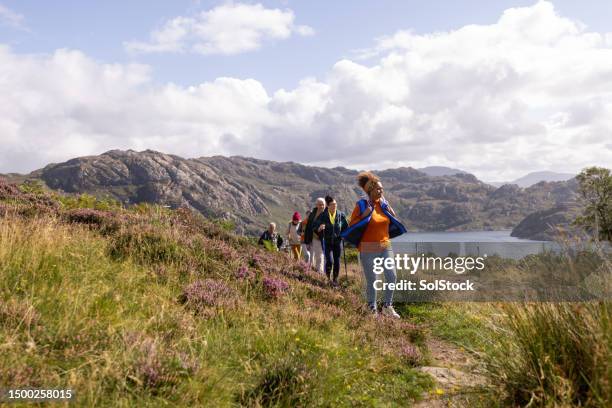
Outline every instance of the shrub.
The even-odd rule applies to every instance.
[[[406,364],[411,367],[416,367],[422,365],[423,361],[423,357],[421,353],[418,348],[414,345],[407,342],[403,342],[398,345],[398,357]]]
[[[261,266],[263,262],[263,257],[259,254],[255,253],[255,255],[254,253],[249,261],[249,266],[254,267],[261,267]]]
[[[252,273],[249,270],[247,266],[243,266],[239,267],[235,274],[236,279],[243,280],[249,279],[252,277]]]
[[[101,232],[110,233],[118,231],[120,227],[119,221],[110,212],[86,208],[82,208],[71,210],[66,212],[65,216],[67,221],[71,223],[84,224],[101,231]]]
[[[196,281],[184,287],[183,292],[180,297],[181,303],[185,304],[189,307],[198,312],[204,312],[208,308],[220,308],[233,307],[236,302],[237,296],[236,292],[223,281],[212,279],[205,279]]]
[[[131,363],[127,370],[127,383],[146,390],[153,395],[170,395],[181,379],[193,375],[199,367],[196,361],[188,357],[185,353],[175,352],[165,347],[159,340],[134,333],[130,333],[124,336],[124,341],[126,349],[131,352],[132,358]]]
[[[249,260],[249,266],[260,270],[264,272],[278,271],[282,267],[291,261],[283,254],[278,252],[270,252],[263,250],[254,251]]]
[[[264,292],[264,296],[268,299],[273,300],[277,299],[284,295],[289,289],[289,284],[283,280],[276,278],[268,277],[264,277],[262,283]]]
[[[310,264],[302,260],[301,260],[297,262],[296,267],[297,271],[302,272],[300,273],[305,274],[311,271],[312,269]]]
[[[184,247],[174,238],[154,229],[148,229],[140,230],[137,227],[120,233],[113,238],[109,247],[109,252],[112,258],[121,259],[131,258],[140,263],[145,264],[168,263],[166,264],[179,263],[184,260],[186,256]]]
[[[289,278],[294,279],[307,284],[321,288],[329,288],[328,282],[324,275],[319,273],[312,269],[310,265],[301,261],[294,264],[293,269],[285,269],[280,271],[280,273]]]
[[[24,194],[21,191],[17,186],[18,185],[8,183],[0,179],[0,200],[5,200],[18,198]]]
[[[38,212],[46,213],[54,209],[58,209],[60,205],[58,201],[48,194],[35,188],[30,188],[25,185],[19,186],[0,180],[0,200],[27,207],[21,207],[20,212],[24,212],[23,216],[28,216],[29,214],[38,215]]]
[[[59,196],[58,199],[66,209],[81,209],[86,208],[104,211],[110,211],[122,209],[122,205],[119,201],[109,197],[99,198],[89,194],[80,194],[78,195],[67,195]]]
[[[45,191],[45,187],[42,181],[38,180],[26,180],[19,186],[19,190],[25,193],[32,194],[43,194]]]
[[[236,229],[236,224],[233,220],[223,219],[217,219],[213,222],[217,225],[222,229],[228,232],[234,232]]]
[[[218,240],[220,241],[213,241],[212,246],[211,244],[212,254],[218,259],[227,262],[237,257],[236,251],[231,245],[224,241]]]

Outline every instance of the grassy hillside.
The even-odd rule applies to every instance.
[[[128,210],[86,196],[79,198],[53,197],[36,193],[23,193],[14,186],[0,184],[0,341],[3,351],[0,358],[0,383],[7,387],[57,387],[74,389],[78,405],[85,406],[237,406],[329,406],[394,406],[406,404],[432,386],[431,379],[413,368],[422,362],[420,327],[405,321],[374,320],[366,313],[358,287],[351,281],[344,281],[342,292],[329,289],[322,278],[281,254],[267,253],[219,226],[187,211],[173,211],[153,206],[137,206]]]
[[[409,406],[425,397],[420,406],[578,406],[607,407],[611,399],[612,309],[609,302],[518,304],[398,304],[401,321],[370,317],[364,306],[361,282],[353,264],[341,279],[341,290],[331,290],[323,278],[301,263],[292,262],[285,254],[269,253],[229,231],[226,224],[210,221],[190,211],[142,205],[125,208],[115,202],[85,195],[69,196],[40,192],[35,186],[0,184],[0,387],[71,388],[76,393],[76,406],[362,406],[381,407]],[[475,361],[468,374],[482,375],[484,382],[442,386],[441,378],[429,377],[427,368],[453,367],[468,354]]]

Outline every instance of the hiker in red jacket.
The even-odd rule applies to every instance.
[[[301,254],[301,238],[298,231],[300,227],[301,221],[301,217],[298,211],[295,211],[292,217],[292,221],[288,224],[286,232],[287,239],[289,244],[291,248],[292,258],[296,260],[300,260]]]

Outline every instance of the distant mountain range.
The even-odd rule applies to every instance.
[[[442,166],[429,166],[425,167],[416,169],[430,176],[448,176],[458,174],[468,174],[468,172],[458,169]]]
[[[185,206],[196,210],[209,217],[234,220],[240,233],[256,234],[272,220],[284,226],[294,211],[304,212],[312,207],[316,198],[329,194],[335,196],[341,210],[351,213],[355,201],[363,194],[356,183],[357,171],[339,167],[333,169],[309,166],[291,162],[283,163],[237,156],[231,157],[216,156],[190,159],[148,150],[142,152],[113,150],[100,155],[75,158],[64,163],[52,164],[26,175],[8,175],[9,180],[21,181],[28,178],[42,180],[49,188],[70,193],[88,193],[100,196],[110,196],[125,203],[151,202],[176,207]],[[385,187],[385,195],[411,231],[488,230],[513,228],[531,214],[553,208],[574,208],[577,202],[577,180],[539,183],[525,189],[515,185],[506,185],[496,188],[461,170],[438,167],[419,169],[402,167],[377,172]],[[537,234],[542,239],[542,231],[525,228],[524,238]],[[538,229],[547,228],[546,223]]]
[[[509,182],[491,182],[487,183],[497,187],[499,187],[505,184],[515,184],[522,188],[526,188],[543,181],[548,182],[565,181],[574,178],[577,174],[565,173],[560,173],[549,171],[540,171],[536,172],[531,172],[524,176]]]
[[[543,181],[547,182],[566,181],[575,177],[575,174],[567,173],[561,173],[549,171],[539,171],[535,172],[532,172],[512,181],[500,182],[486,182],[495,187],[500,187],[505,184],[515,184],[522,188],[526,188]],[[430,176],[449,176],[457,174],[470,174],[464,170],[443,166],[429,166],[416,169]]]

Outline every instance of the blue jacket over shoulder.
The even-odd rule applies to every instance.
[[[341,237],[348,242],[356,246],[358,246],[365,231],[371,219],[371,213],[367,217],[350,226],[342,232]],[[389,228],[389,237],[394,238],[407,232],[407,231],[403,224],[389,212],[388,203],[385,201],[381,200],[380,205],[383,212],[390,219]],[[368,208],[368,199],[360,199],[357,203],[360,209],[360,215]]]

